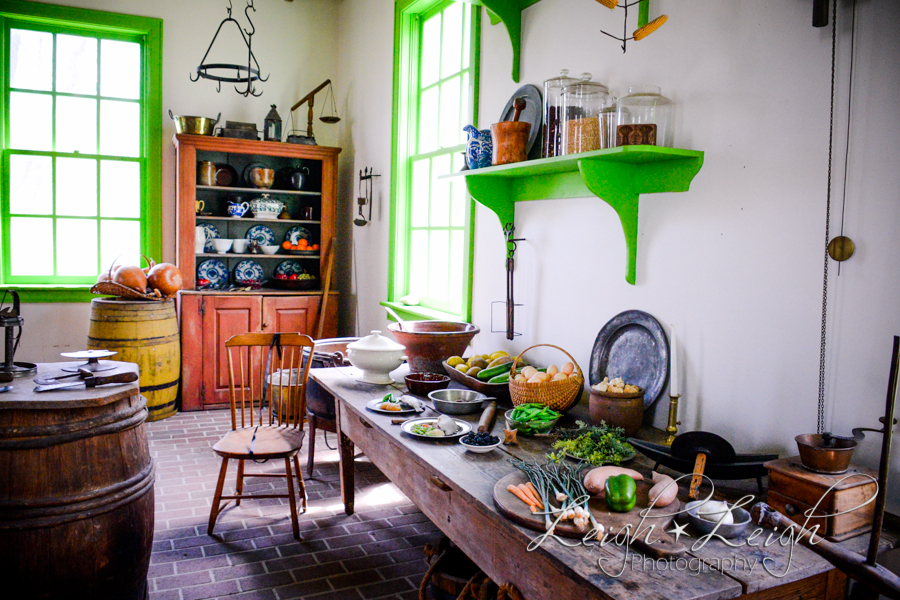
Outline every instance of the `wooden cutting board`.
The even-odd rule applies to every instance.
[[[672,514],[680,512],[683,508],[679,500],[664,508],[652,508],[644,519],[640,513],[649,506],[649,491],[652,486],[649,482],[636,481],[638,497],[635,508],[625,514],[611,511],[604,500],[592,497],[589,503],[589,507],[596,521],[605,527],[608,533],[607,540],[611,540],[622,529],[630,524],[629,532],[632,536],[631,545],[651,556],[664,559],[676,558],[687,552],[687,546],[666,533],[674,518]],[[545,532],[545,523],[544,516],[531,513],[529,506],[509,491],[506,487],[526,483],[528,479],[524,473],[517,471],[500,479],[495,485],[493,491],[493,500],[500,513],[520,525],[539,532]],[[561,537],[582,539],[587,532],[574,526],[571,520],[558,522],[554,533]],[[652,543],[646,544],[646,531],[652,524],[654,527],[649,537]],[[643,531],[639,536],[633,536],[636,531]]]

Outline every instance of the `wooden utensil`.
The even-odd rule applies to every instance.
[[[524,97],[520,97],[515,99],[514,106],[515,110],[512,122],[519,122],[520,116],[526,105],[526,101]]]
[[[694,460],[693,476],[691,480],[689,496],[693,501],[699,497],[699,489],[707,462],[716,463],[726,463],[734,461],[736,456],[735,450],[727,440],[713,433],[700,431],[686,432],[676,437],[671,446],[671,451],[673,456],[687,460]]]
[[[492,429],[496,413],[497,403],[495,400],[488,403],[487,407],[484,410],[479,420],[476,432],[479,433],[489,433]]]
[[[323,334],[332,276],[334,268],[335,256],[337,249],[334,238],[330,245],[330,250],[328,262],[326,269],[326,275],[325,284],[323,288],[323,296],[320,305],[320,311],[316,336],[316,339],[321,339]]]
[[[518,121],[520,115],[526,104],[524,97],[515,99],[515,112],[512,121],[499,122],[491,125],[491,130],[493,143],[492,150],[492,165],[506,164],[525,161],[527,157],[527,143],[532,124]]]

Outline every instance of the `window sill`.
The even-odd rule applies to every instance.
[[[90,292],[90,285],[59,285],[55,286],[37,285],[1,285],[0,290],[0,298],[5,290],[18,292],[22,303],[78,303],[89,302],[94,298],[98,296]]]
[[[420,306],[413,306],[395,302],[382,301],[380,305],[392,308],[401,318],[408,320],[428,320],[451,321],[462,321],[460,315],[440,311]],[[392,316],[388,315],[388,319],[392,321],[396,320]]]

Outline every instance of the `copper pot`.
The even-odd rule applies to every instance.
[[[175,116],[169,109],[169,116],[175,123],[176,133],[181,134],[187,134],[204,135],[209,136],[213,134],[214,127],[221,117],[221,112],[214,121],[210,118],[193,116]]]
[[[624,428],[626,436],[632,436],[637,433],[642,424],[645,407],[643,390],[636,394],[620,394],[612,395],[591,391],[589,405],[591,419],[595,425],[599,425],[602,420],[609,426]]]
[[[803,434],[795,437],[800,454],[801,464],[806,468],[814,472],[825,474],[841,474],[848,471],[853,453],[858,444],[855,440],[849,439],[833,438],[831,447],[826,445],[821,434]]]

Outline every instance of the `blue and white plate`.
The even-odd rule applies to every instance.
[[[250,240],[254,240],[261,245],[276,245],[276,239],[272,230],[268,227],[264,225],[256,225],[248,230],[245,236],[246,239]]]
[[[262,283],[264,276],[263,268],[259,264],[252,260],[243,260],[237,264],[234,270],[234,280],[239,283],[244,282],[248,282]]]
[[[224,263],[217,259],[209,259],[200,263],[197,268],[197,279],[205,279],[209,281],[208,289],[225,289],[228,285],[228,272]]]
[[[209,253],[214,253],[215,249],[211,241],[213,239],[218,239],[221,237],[218,229],[214,224],[202,223],[198,225],[205,230],[207,240],[204,247],[204,252]]]
[[[311,241],[311,235],[309,230],[301,226],[294,226],[287,231],[284,238],[284,241],[288,241],[294,245],[298,244],[299,239],[306,239],[308,242]]]
[[[293,261],[283,261],[276,266],[275,273],[277,275],[285,275],[289,276],[293,274],[300,275],[306,272],[300,264],[300,263]]]

